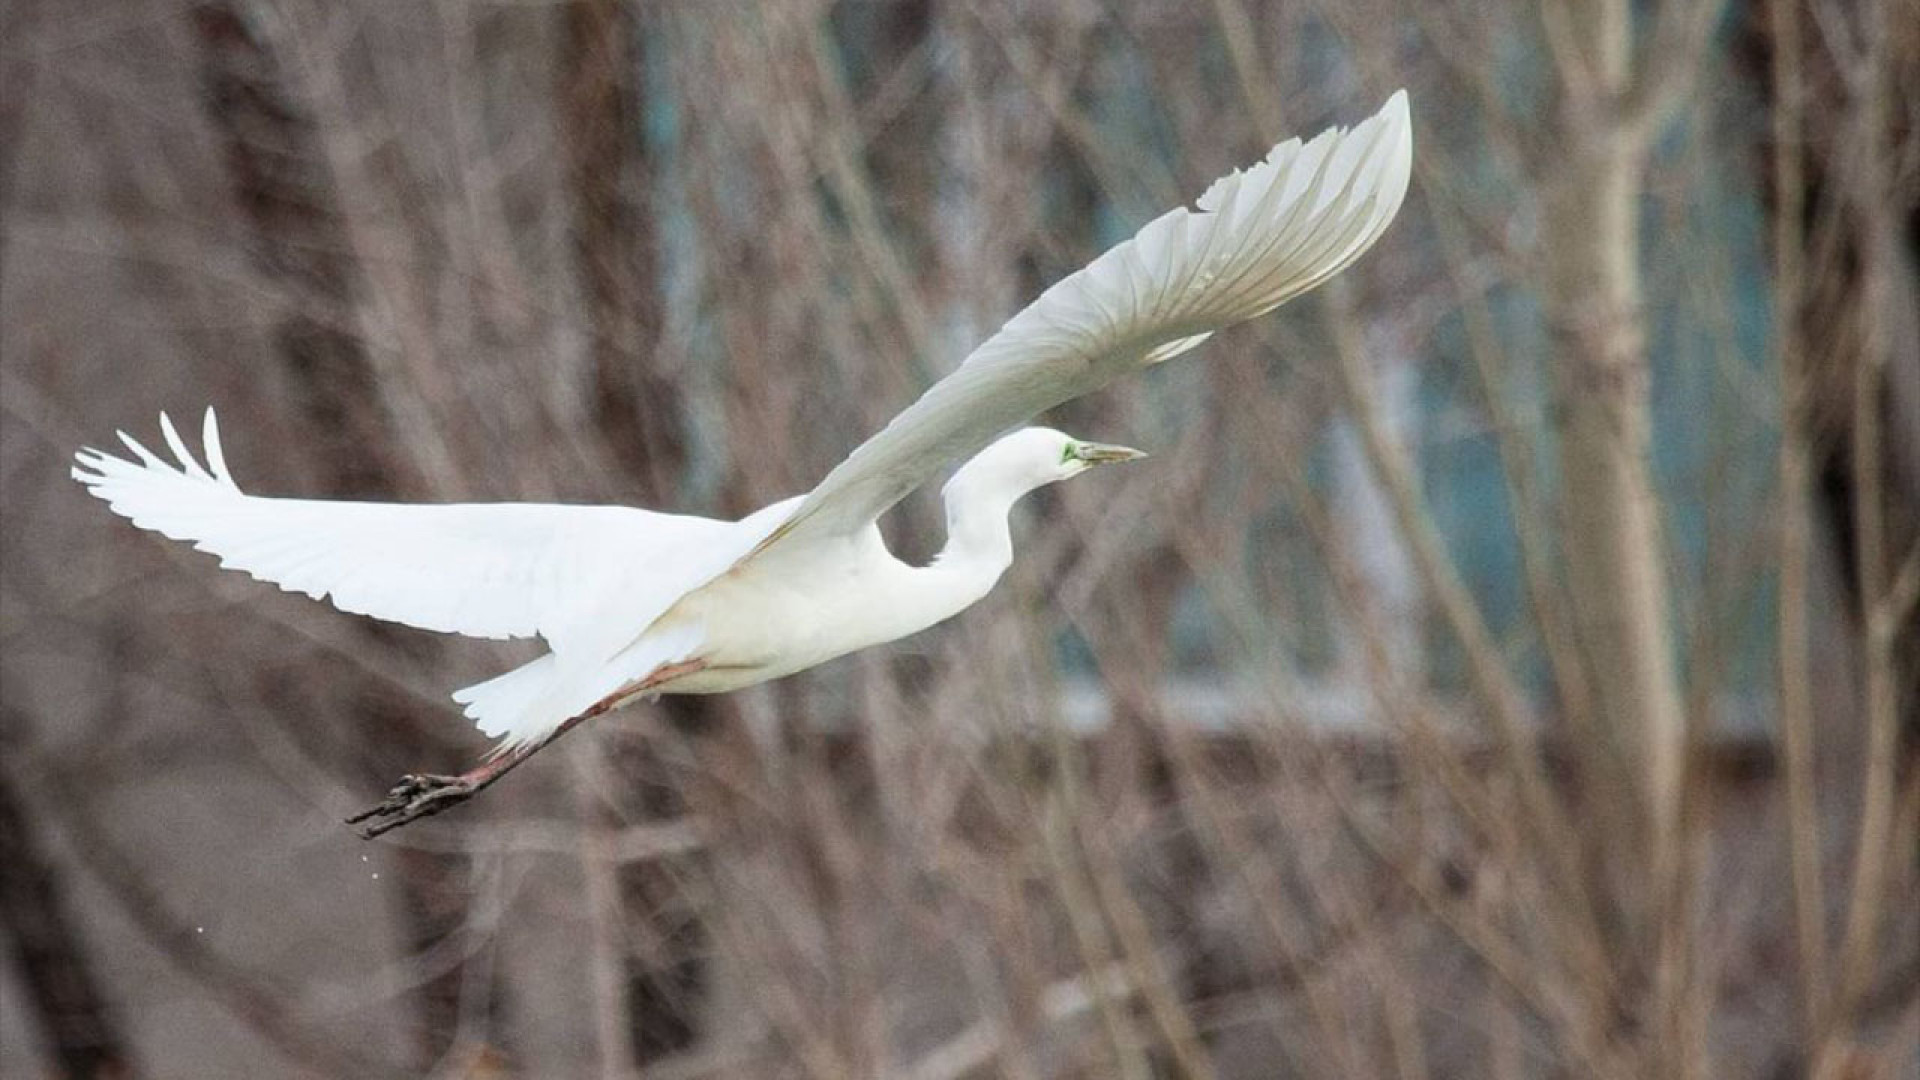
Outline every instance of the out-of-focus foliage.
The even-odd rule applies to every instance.
[[[1916,1066],[1916,625],[1920,570],[1920,239],[1920,24],[1898,0],[1361,2],[880,0],[20,2],[0,31],[0,918],[0,1073],[141,1076],[1893,1076]],[[1152,462],[1049,490],[1019,512],[1017,566],[979,608],[923,636],[749,693],[630,710],[552,750],[463,811],[365,845],[337,823],[405,770],[453,771],[484,749],[444,695],[525,653],[373,626],[240,578],[113,519],[64,476],[73,449],[218,405],[235,476],[256,492],[367,498],[611,501],[730,516],[804,489],[1041,288],[1280,138],[1362,118],[1403,84],[1415,104],[1415,189],[1387,239],[1331,289],[1047,419],[1079,435],[1151,448]],[[931,494],[883,523],[899,552],[922,559],[941,543]]]

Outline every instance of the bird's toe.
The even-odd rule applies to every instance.
[[[359,831],[363,837],[369,839],[420,818],[437,814],[471,797],[479,787],[466,777],[429,774],[407,774],[396,783],[380,803],[346,819],[346,824],[363,826]]]

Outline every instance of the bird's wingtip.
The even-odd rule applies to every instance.
[[[1395,169],[1396,172],[1409,171],[1413,136],[1408,92],[1404,87],[1393,93],[1376,116],[1390,130],[1388,137],[1397,155],[1403,160],[1404,169]],[[1405,180],[1401,179],[1400,184],[1404,187]]]
[[[207,459],[207,464],[213,476],[220,482],[230,487],[235,487],[220,439],[216,415],[213,406],[209,405],[204,414],[202,433],[203,451]]]
[[[1403,133],[1402,138],[1411,129],[1410,102],[1408,92],[1404,87],[1391,94],[1376,114],[1376,118],[1387,126]]]
[[[191,480],[220,484],[237,492],[238,488],[231,475],[221,446],[214,412],[210,407],[205,414],[202,430],[205,464],[189,450],[177,426],[166,411],[159,414],[159,425],[164,449],[170,451],[178,464],[171,464],[125,430],[115,430],[115,435],[133,460],[86,445],[73,453],[73,478],[89,485],[130,477],[126,469],[173,475]]]

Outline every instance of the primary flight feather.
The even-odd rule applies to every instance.
[[[1023,494],[1101,463],[1141,456],[1039,427],[1000,434],[1047,409],[1197,346],[1215,331],[1269,311],[1347,267],[1379,237],[1402,204],[1411,168],[1411,126],[1404,90],[1357,127],[1279,144],[1258,164],[1215,181],[1193,208],[1176,208],[1049,289],[825,477],[813,491],[731,522],[624,507],[506,503],[421,505],[260,497],[244,493],[230,475],[212,410],[203,421],[204,466],[163,414],[160,427],[176,466],[121,432],[132,459],[86,449],[77,455],[73,476],[133,523],[219,556],[222,564],[353,612],[417,627],[487,638],[541,637],[546,655],[454,695],[485,733],[501,740],[488,764],[458,776],[409,776],[362,819],[370,836],[463,801],[581,721],[646,694],[722,692],[778,677],[867,646],[914,633],[963,610],[993,586],[1013,557],[1006,514]],[[884,511],[958,459],[968,459],[945,486],[949,541],[933,564],[913,568],[891,557],[874,523]]]

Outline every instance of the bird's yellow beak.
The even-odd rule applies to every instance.
[[[1090,465],[1131,461],[1141,459],[1148,456],[1145,452],[1135,449],[1122,446],[1096,443],[1079,443],[1075,446],[1074,457]]]

